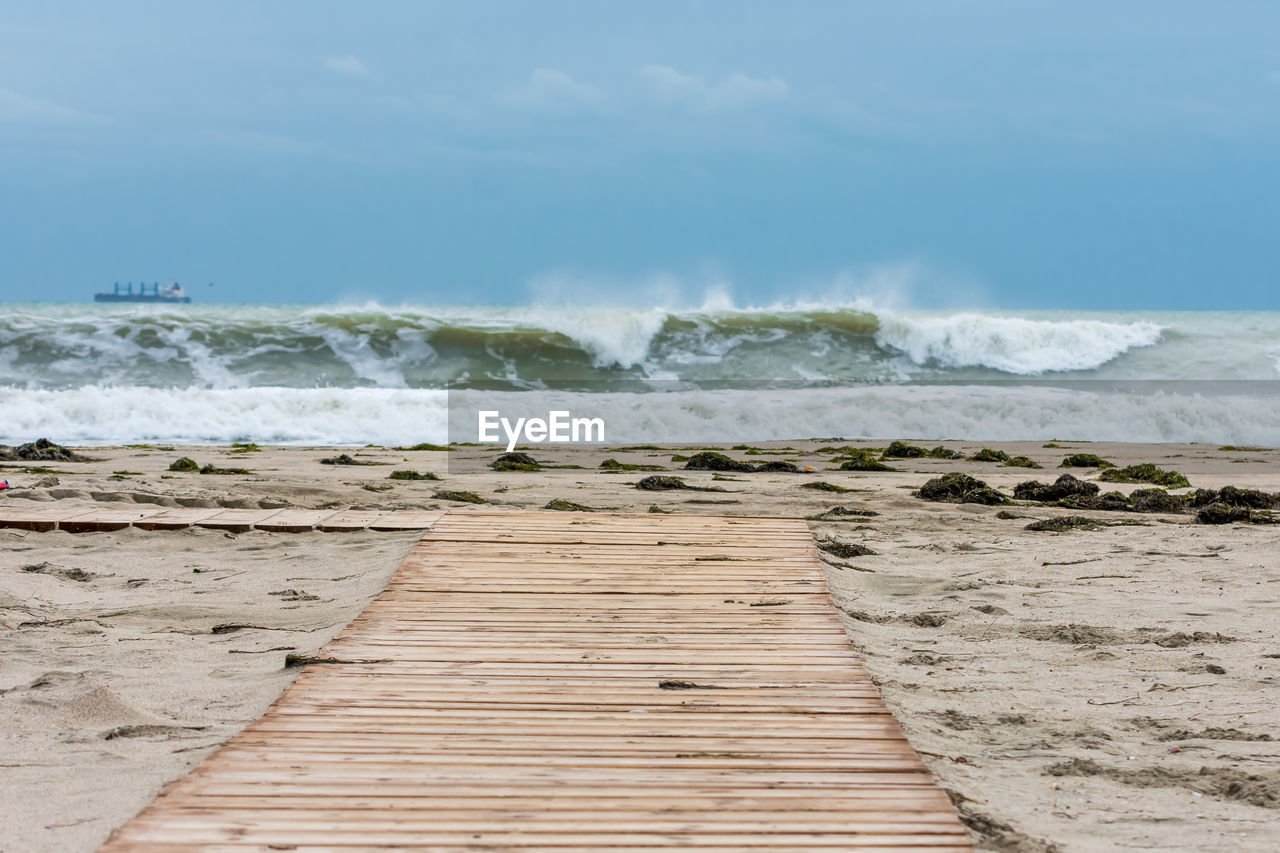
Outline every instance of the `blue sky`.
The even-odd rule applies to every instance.
[[[1280,5],[1273,2],[915,2],[377,3],[8,3],[0,23],[0,298],[80,299],[115,280],[182,280],[204,301],[523,302],[533,297],[642,302],[663,291],[696,303],[710,286],[727,285],[739,303],[843,295],[868,287],[899,290],[920,306],[978,303],[999,307],[1280,309],[1280,38]]]

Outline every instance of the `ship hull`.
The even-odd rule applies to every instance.
[[[179,297],[170,297],[151,295],[99,293],[94,296],[94,302],[100,302],[153,303],[186,304],[191,303],[191,298],[187,296]]]

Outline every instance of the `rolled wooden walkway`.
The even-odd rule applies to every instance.
[[[147,530],[174,530],[195,527],[242,532],[255,529],[271,532],[305,532],[315,530],[330,532],[358,531],[368,529],[376,531],[398,531],[428,529],[445,511],[312,510],[292,509],[168,508],[156,505],[110,504],[95,506],[68,506],[62,500],[45,503],[7,504],[0,506],[0,527],[45,532],[57,529],[75,533],[111,531],[132,527]]]
[[[112,835],[103,851],[388,850],[643,850],[971,850],[957,816],[893,720],[849,643],[830,600],[808,528],[801,520],[469,511],[445,515],[423,539],[383,593],[310,664],[267,712]]]

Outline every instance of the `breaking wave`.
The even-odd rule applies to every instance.
[[[994,378],[1002,376],[1039,376],[1097,371],[1145,349],[1160,349],[1168,337],[1167,325],[1153,320],[1086,317],[1036,318],[965,313],[946,315],[893,313],[850,306],[680,311],[661,309],[614,310],[587,308],[297,308],[285,306],[152,306],[10,305],[0,312],[0,384],[28,388],[67,388],[106,384],[180,388],[295,387],[439,388],[456,380],[520,384],[562,379],[590,383],[632,378],[871,380]]]
[[[621,425],[609,438],[624,441],[764,440],[815,436],[1106,440],[1280,444],[1280,382],[1222,383],[1280,378],[1280,313],[892,312],[856,304],[737,308],[713,305],[696,310],[515,307],[119,306],[0,303],[0,444],[49,435],[73,443],[254,441],[299,444],[393,444],[446,440],[447,386],[457,383],[504,393],[550,388],[585,394]],[[657,392],[635,393],[643,379],[666,381]],[[1207,389],[1183,380],[1212,380]]]

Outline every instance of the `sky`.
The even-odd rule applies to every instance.
[[[115,281],[182,281],[200,301],[447,303],[696,301],[722,289],[740,304],[839,298],[879,288],[918,307],[1280,309],[1280,5],[1271,0],[1075,2],[1025,0],[732,2],[230,2],[211,4],[4,1],[0,21],[0,300],[81,300]]]

